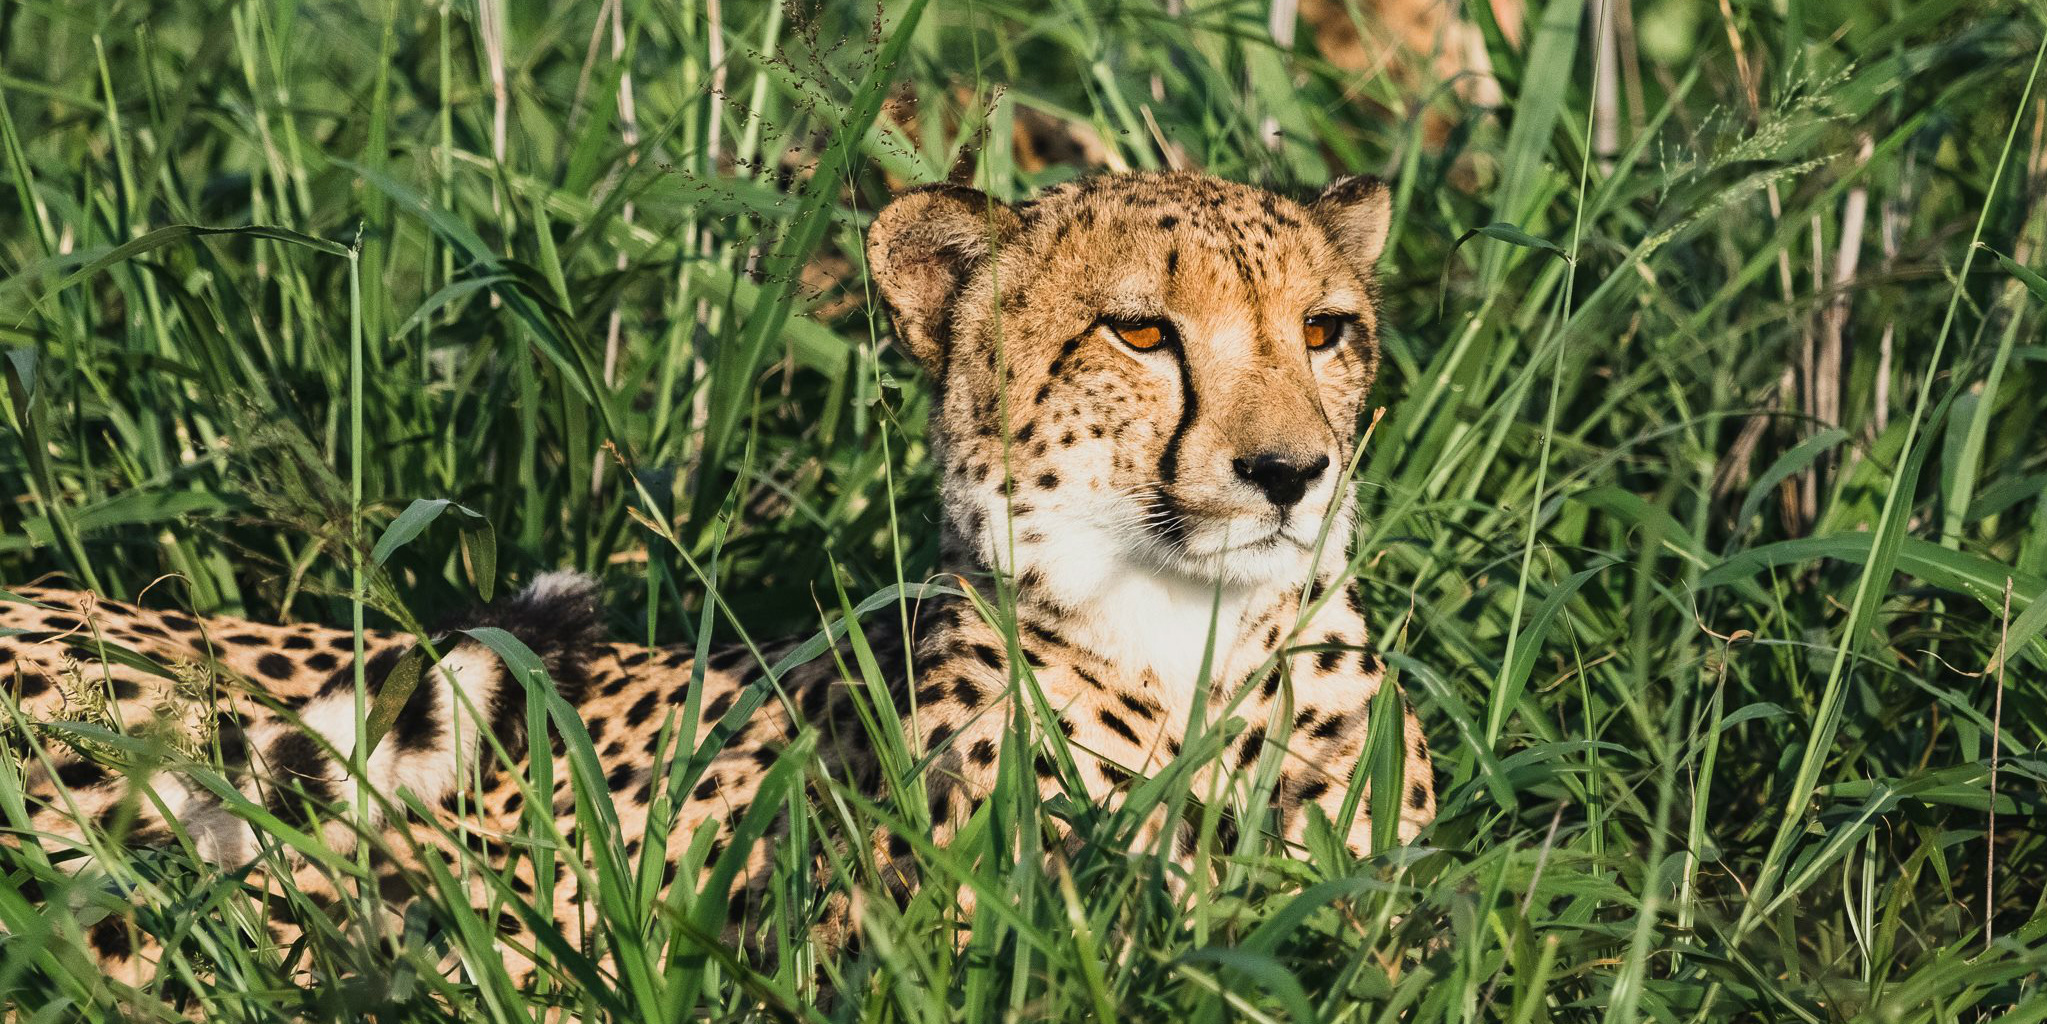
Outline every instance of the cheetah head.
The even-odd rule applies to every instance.
[[[1055,582],[1137,570],[1236,585],[1298,584],[1308,575],[1324,522],[1335,519],[1324,548],[1344,549],[1352,500],[1341,478],[1356,444],[1359,412],[1377,366],[1378,311],[1373,269],[1389,231],[1390,195],[1376,178],[1343,178],[1304,205],[1263,190],[1195,174],[1157,173],[1092,178],[1051,189],[1032,202],[1009,206],[963,186],[931,186],[900,195],[877,216],[866,245],[870,269],[908,351],[927,369],[939,390],[930,433],[941,461],[948,526],[988,565]]]

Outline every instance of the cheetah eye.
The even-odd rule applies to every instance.
[[[1167,322],[1159,320],[1133,322],[1109,322],[1106,326],[1125,344],[1136,351],[1152,351],[1169,343],[1173,338],[1173,329]]]
[[[1324,314],[1308,317],[1304,323],[1304,333],[1308,349],[1317,351],[1329,349],[1346,339],[1354,328],[1354,322],[1350,317],[1334,314]]]

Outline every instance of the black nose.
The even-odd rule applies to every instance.
[[[1319,455],[1310,460],[1279,453],[1265,453],[1232,460],[1232,467],[1239,477],[1259,488],[1273,504],[1289,508],[1302,498],[1309,484],[1328,468],[1330,461],[1327,455]]]

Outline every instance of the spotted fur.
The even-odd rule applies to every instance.
[[[938,397],[928,433],[942,468],[943,551],[950,580],[986,599],[1013,594],[1014,628],[988,623],[965,597],[924,600],[908,653],[891,627],[869,637],[896,707],[930,766],[924,779],[936,841],[947,842],[990,790],[1013,722],[1051,722],[1088,798],[1107,804],[1176,757],[1195,726],[1242,719],[1227,752],[1194,781],[1198,797],[1229,805],[1261,759],[1276,761],[1279,781],[1267,828],[1299,844],[1315,807],[1358,852],[1370,847],[1369,799],[1342,820],[1385,673],[1354,595],[1335,591],[1345,572],[1354,502],[1344,478],[1377,359],[1378,300],[1372,272],[1389,225],[1387,189],[1373,179],[1343,179],[1306,203],[1208,177],[1173,173],[1086,178],[1014,207],[952,185],[906,192],[875,219],[866,256],[905,349],[926,368]],[[499,605],[451,621],[431,646],[439,652],[370,759],[366,795],[345,768],[355,731],[355,638],[349,631],[186,616],[66,591],[27,589],[28,603],[0,602],[0,673],[32,722],[97,718],[217,747],[244,799],[346,851],[356,843],[351,807],[367,796],[381,888],[398,904],[420,884],[422,858],[456,855],[451,835],[476,841],[522,895],[551,885],[556,927],[575,943],[589,938],[575,870],[544,880],[502,840],[538,813],[569,834],[577,826],[561,734],[528,738],[527,690],[468,629],[501,627],[538,653],[595,746],[628,855],[679,860],[702,827],[722,846],[787,743],[812,728],[830,776],[873,791],[881,774],[834,658],[815,658],[779,680],[788,699],[763,699],[759,658],[745,648],[710,653],[693,688],[694,650],[606,643],[591,581],[551,573]],[[185,842],[223,868],[248,864],[263,840],[225,800],[176,770],[126,776],[50,732],[28,766],[35,830],[46,849],[77,864],[88,819],[141,843]],[[647,834],[662,729],[692,697],[703,707],[692,748],[729,729],[662,836]],[[1419,725],[1402,704],[1400,838],[1410,841],[1435,813],[1432,771]],[[373,697],[416,645],[405,635],[369,633],[363,674]],[[138,937],[112,926],[90,936],[117,973],[144,973],[150,958]],[[531,772],[530,751],[548,756],[553,806],[529,808],[515,780]],[[1058,758],[1039,753],[1033,763],[1047,798],[1070,785]],[[735,915],[769,867],[764,843],[738,880]],[[343,896],[310,864],[291,883],[322,901]],[[531,922],[501,923],[510,954],[534,948]],[[1138,840],[1184,859],[1185,836],[1160,834],[1156,825]],[[883,836],[879,855],[908,867],[908,844]]]

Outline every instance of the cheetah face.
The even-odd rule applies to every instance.
[[[1067,578],[1116,566],[1233,584],[1298,583],[1307,576],[1324,525],[1334,520],[1326,548],[1345,548],[1351,502],[1342,478],[1354,450],[1359,412],[1376,367],[1378,312],[1372,273],[1391,215],[1386,187],[1373,179],[1344,179],[1304,206],[1256,188],[1176,172],[1096,178],[1051,190],[1032,203],[1009,208],[969,189],[944,186],[907,193],[881,212],[869,237],[869,263],[908,349],[929,369],[942,390],[931,433],[943,461],[949,524],[990,563]]]

